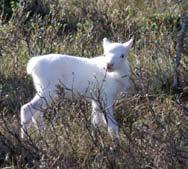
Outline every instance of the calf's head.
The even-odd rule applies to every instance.
[[[123,66],[125,66],[125,62],[127,62],[127,58],[129,50],[132,46],[133,42],[133,39],[130,40],[124,43],[114,43],[110,42],[107,38],[104,38],[103,41],[103,45],[105,60],[105,67],[106,71],[111,72],[118,71]]]

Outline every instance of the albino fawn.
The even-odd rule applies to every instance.
[[[44,129],[43,113],[40,109],[45,109],[57,95],[57,85],[62,83],[62,86],[65,90],[65,97],[69,97],[72,96],[72,92],[76,95],[82,95],[92,102],[92,113],[91,120],[94,127],[102,125],[106,125],[111,138],[118,137],[118,126],[116,121],[114,118],[114,110],[113,106],[117,96],[119,93],[127,91],[130,85],[129,78],[130,74],[130,70],[127,59],[129,50],[132,46],[133,41],[132,39],[125,43],[113,43],[104,38],[103,41],[104,55],[92,58],[87,58],[58,54],[50,54],[41,56],[37,56],[30,59],[27,66],[27,73],[32,76],[36,92],[35,96],[32,100],[21,107],[21,137],[25,139],[31,119],[35,122],[39,130]],[[100,90],[100,96],[99,93],[99,88]]]

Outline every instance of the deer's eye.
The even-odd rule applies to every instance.
[[[124,54],[123,54],[119,57],[124,58]]]

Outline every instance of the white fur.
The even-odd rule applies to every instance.
[[[133,40],[132,39],[125,43],[111,43],[105,37],[103,40],[104,55],[93,58],[87,58],[71,56],[59,54],[52,54],[34,57],[29,60],[27,67],[27,73],[32,76],[36,91],[35,97],[29,102],[21,107],[21,122],[22,126],[21,133],[21,137],[25,138],[31,119],[36,123],[39,130],[44,128],[42,108],[46,108],[57,95],[57,85],[60,83],[65,90],[65,97],[71,97],[73,93],[75,96],[82,95],[92,101],[92,123],[94,127],[101,125],[106,125],[109,133],[112,137],[118,137],[118,126],[113,116],[114,114],[113,104],[118,94],[122,92],[126,92],[130,85],[129,80],[130,71],[127,59],[128,52],[132,45]],[[124,58],[120,57],[124,54]]]

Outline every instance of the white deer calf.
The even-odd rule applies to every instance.
[[[130,85],[129,78],[130,74],[130,70],[127,59],[128,53],[132,45],[133,41],[132,39],[125,43],[113,43],[104,38],[103,41],[104,55],[92,58],[87,58],[71,56],[59,54],[52,54],[34,57],[29,60],[27,67],[27,73],[32,76],[36,92],[35,97],[29,102],[21,107],[21,123],[22,127],[21,132],[21,137],[25,138],[30,123],[32,119],[37,125],[40,131],[44,127],[43,116],[41,109],[45,109],[53,100],[57,95],[57,85],[61,84],[65,91],[65,97],[71,97],[73,92],[76,96],[82,95],[92,101],[92,114],[91,118],[93,126],[96,127],[102,125],[106,125],[109,133],[113,138],[118,136],[118,126],[116,121],[114,118],[114,110],[113,106],[117,96],[122,92],[126,92]]]

